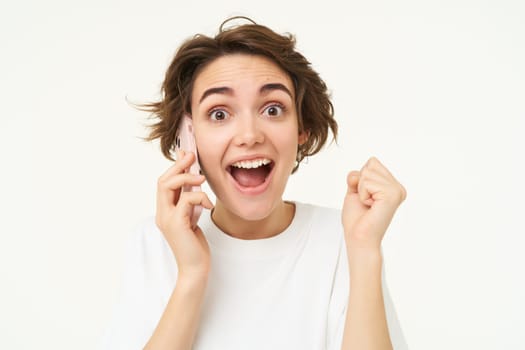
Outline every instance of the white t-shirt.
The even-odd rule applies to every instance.
[[[341,348],[349,290],[348,266],[340,211],[296,202],[296,209],[294,219],[288,228],[278,235],[267,239],[245,240],[234,238],[222,232],[211,220],[210,211],[204,210],[198,223],[209,242],[211,254],[211,268],[199,325],[192,349],[199,350],[294,349],[337,350]],[[120,350],[142,349],[150,338],[165,308],[174,288],[177,277],[177,267],[172,251],[151,217],[139,229],[130,242],[128,249],[126,268],[120,301],[116,308],[113,321],[107,331],[103,344],[103,349]],[[388,324],[392,342],[396,350],[408,349],[383,277],[383,291]]]

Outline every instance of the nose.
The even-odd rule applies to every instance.
[[[261,127],[259,118],[255,115],[247,114],[237,118],[237,125],[234,143],[238,146],[246,146],[251,147],[258,143],[263,143],[265,138],[264,133]]]

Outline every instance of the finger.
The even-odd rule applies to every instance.
[[[394,176],[391,173],[386,166],[379,161],[376,157],[370,157],[366,164],[366,168],[383,175],[386,178],[393,179],[395,180]]]
[[[378,181],[376,181],[370,177],[366,178],[362,175],[355,175],[350,178],[349,190],[348,191],[352,193],[357,194],[361,202],[369,206],[371,206],[374,200],[373,196],[376,192],[371,190],[379,190],[381,184],[384,188],[388,185],[382,178],[378,178]]]
[[[177,174],[169,178],[164,179],[158,183],[158,189],[161,191],[173,191],[187,185],[191,187],[192,186],[198,186],[202,184],[206,179],[204,175],[197,175],[189,173],[180,173],[182,174]]]
[[[373,182],[384,185],[385,186],[392,186],[395,182],[395,180],[391,178],[386,177],[382,174],[374,170],[370,170],[369,168],[365,169],[361,172],[360,181],[368,181]]]
[[[381,177],[378,181],[368,178],[361,177],[358,187],[358,192],[360,200],[364,203],[370,206],[376,201],[380,200],[399,205],[403,201],[406,196],[406,192],[403,186],[398,183],[386,182]]]
[[[213,204],[205,192],[200,191],[198,192],[186,192],[182,193],[178,205],[182,209],[187,209],[192,207],[196,205],[200,205],[207,209],[211,209],[215,206]]]
[[[359,198],[358,189],[358,185],[360,181],[361,176],[359,171],[351,171],[347,177],[347,181],[348,187],[347,194],[345,198],[345,206],[347,210],[346,216],[342,219],[347,222],[345,228],[354,227],[357,220],[369,209],[368,206],[364,205]]]
[[[352,185],[353,185],[352,191],[353,191],[358,194],[359,200],[363,203],[365,203],[370,196],[369,195],[364,187],[364,179],[363,175],[368,166],[368,162],[363,165],[363,166],[359,172],[359,175],[357,183],[355,183],[355,178],[357,178],[357,176],[351,180],[353,181]]]
[[[357,191],[360,201],[370,207],[377,198],[377,194],[391,186],[391,183],[380,174],[366,167],[366,164],[361,171],[358,184],[357,185]]]
[[[364,165],[361,170],[361,180],[372,181],[385,186],[385,188],[390,188],[394,186],[400,187],[401,186],[394,176],[390,172],[376,157],[371,157]]]
[[[375,170],[368,168],[366,164],[361,171],[353,171],[349,173],[347,177],[348,189],[350,192],[363,194],[362,190],[360,190],[364,181],[373,182],[387,186],[390,184],[389,179],[385,179],[385,178],[382,174],[375,171]]]
[[[361,178],[358,184],[358,195],[361,202],[366,205],[371,206],[373,202],[372,195],[369,190],[370,190],[370,182],[368,181],[363,180],[363,178]]]
[[[175,210],[183,217],[183,220],[187,220],[188,224],[191,222],[191,218],[192,210],[194,206],[199,205],[207,209],[212,209],[213,205],[206,193],[202,192],[183,192],[181,195],[178,203]]]
[[[173,165],[163,174],[159,178],[159,182],[174,175],[182,173],[191,166],[195,160],[195,155],[190,152],[186,153],[183,151],[178,151],[177,154],[182,156],[177,156],[177,160],[174,165]]]
[[[176,160],[179,160],[184,157],[185,153],[185,151],[181,149],[178,149],[176,152]]]
[[[405,200],[406,196],[406,190],[399,182],[379,161],[375,161],[371,158],[370,164],[363,167],[361,174],[360,181],[365,181],[368,183],[374,183],[382,186],[382,190],[384,190],[384,199],[388,198],[392,200],[401,202]],[[374,192],[373,195],[379,193],[381,192]]]
[[[182,185],[199,186],[205,181],[205,177],[202,175],[195,175],[187,173],[174,175],[170,178],[163,179],[162,181],[159,181],[157,189],[157,210],[161,210],[164,208],[168,208],[172,207],[176,205],[179,199]]]
[[[358,188],[357,187],[359,182],[360,176],[360,172],[358,171],[351,171],[347,176],[348,193],[356,193],[358,192]]]

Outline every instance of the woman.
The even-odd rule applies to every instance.
[[[159,178],[156,217],[142,225],[131,247],[122,303],[106,342],[108,349],[376,349],[407,348],[382,278],[381,240],[397,208],[406,196],[405,189],[376,158],[370,158],[360,171],[351,171],[347,178],[348,190],[341,211],[282,200],[288,178],[304,157],[317,153],[326,142],[329,130],[337,137],[337,127],[325,85],[303,56],[295,50],[293,37],[280,35],[263,26],[252,23],[224,29],[224,22],[217,37],[195,36],[180,47],[166,74],[162,100],[145,106],[159,119],[151,128],[150,141],[159,137],[164,155],[171,159],[178,128],[183,115],[191,115],[198,154],[179,152],[177,162]],[[180,192],[183,185],[197,186],[208,181],[217,199],[214,205],[204,192]],[[196,227],[191,224],[193,206],[205,207]],[[204,175],[189,174],[185,171],[197,160]]]

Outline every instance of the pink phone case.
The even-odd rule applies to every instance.
[[[181,120],[176,139],[175,149],[194,153],[196,158],[195,162],[185,171],[196,175],[200,174],[200,166],[198,162],[198,157],[194,135],[193,131],[192,120],[190,116],[186,115]],[[202,211],[202,206],[196,204],[193,208],[191,220],[192,227],[195,227]],[[201,187],[199,186],[184,185],[182,188],[183,193],[192,191],[194,192],[201,191]]]

